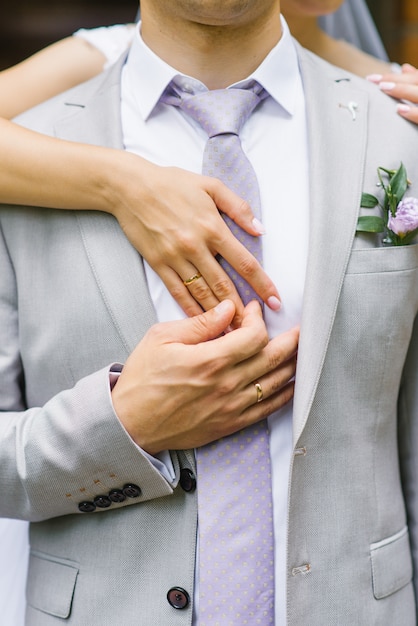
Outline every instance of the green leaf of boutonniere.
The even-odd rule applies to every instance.
[[[384,231],[385,227],[385,222],[381,217],[377,216],[359,216],[357,224],[357,231],[360,232],[379,233]]]
[[[389,210],[395,216],[397,205],[403,197],[408,187],[408,182],[406,170],[402,162],[397,170],[391,170],[381,167],[377,168],[380,170],[379,174],[380,181],[385,192],[385,209]],[[380,172],[384,172],[388,178],[388,182],[385,184],[380,174]]]
[[[403,197],[408,187],[408,182],[406,170],[402,162],[399,169],[395,172],[393,176],[390,180],[390,184],[392,193],[396,198],[396,206]]]
[[[373,208],[378,205],[379,202],[377,198],[371,194],[367,193],[362,193],[361,200],[361,207],[364,208]]]
[[[388,169],[381,166],[377,168],[378,186],[383,192],[383,196],[380,200],[371,194],[363,193],[361,197],[361,208],[372,209],[378,206],[382,216],[359,216],[357,226],[357,232],[370,233],[384,233],[382,240],[382,245],[400,246],[414,243],[418,235],[418,197],[404,197],[408,187],[412,184],[408,179],[406,170],[402,162],[398,169]]]

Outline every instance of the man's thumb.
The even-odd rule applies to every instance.
[[[186,344],[196,344],[210,340],[215,338],[222,334],[230,325],[236,311],[234,303],[230,300],[224,300],[218,304],[215,308],[194,317],[183,320],[180,324],[176,334],[176,341]]]

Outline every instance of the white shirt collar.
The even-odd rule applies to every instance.
[[[195,93],[208,89],[202,82],[192,77],[181,74],[174,68],[157,56],[144,42],[141,36],[139,22],[126,63],[125,74],[128,86],[135,98],[141,116],[146,120],[152,113],[168,84],[175,78],[177,83],[183,86],[184,91]],[[256,80],[288,114],[293,115],[296,104],[297,85],[300,79],[296,49],[285,20],[281,16],[282,28],[282,37],[256,70],[246,79],[232,86],[244,86],[250,80]]]

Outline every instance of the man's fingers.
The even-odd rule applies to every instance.
[[[235,424],[236,430],[241,429],[254,423],[267,418],[272,414],[285,406],[292,398],[294,394],[294,381],[290,381],[282,387],[274,394],[258,403],[256,402],[243,412]]]
[[[163,344],[170,343],[181,343],[187,345],[193,345],[203,343],[216,338],[224,332],[229,326],[235,313],[235,308],[233,302],[229,300],[225,300],[209,311],[202,313],[191,318],[170,322],[161,323],[152,327],[148,332],[155,336],[158,335],[157,343]]]
[[[294,357],[285,362],[281,368],[272,371],[250,383],[247,387],[245,391],[247,398],[247,407],[250,407],[257,403],[264,402],[269,398],[280,391],[284,386],[288,384],[295,374],[296,366],[296,358]]]
[[[299,328],[295,327],[279,335],[270,341],[260,353],[255,358],[241,364],[241,376],[244,381],[255,381],[259,380],[282,367],[287,367],[287,363],[296,355],[298,349],[299,333]],[[271,380],[275,377],[273,373]],[[282,375],[279,372],[278,377]]]

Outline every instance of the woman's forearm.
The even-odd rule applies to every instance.
[[[0,117],[11,119],[26,110],[96,75],[102,71],[106,58],[102,53],[83,39],[76,37],[68,37],[43,49],[15,66],[0,72]]]
[[[233,298],[239,318],[242,313],[242,304],[235,289],[214,257],[220,253],[240,274],[243,268],[250,269],[249,281],[257,292],[270,307],[276,309],[280,306],[276,287],[245,247],[237,241],[219,214],[218,209],[226,213],[252,235],[261,235],[260,225],[255,221],[250,207],[218,180],[175,168],[157,166],[127,151],[75,143],[45,136],[0,119],[0,203],[65,209],[96,210],[113,214],[131,242],[160,276],[168,288],[187,314],[194,315],[201,310],[197,300],[203,308],[210,308],[226,297]],[[196,301],[182,282],[190,276],[198,273],[202,274]]]
[[[0,203],[6,203],[50,207],[65,209],[91,209],[110,211],[109,189],[105,187],[105,176],[101,173],[111,171],[110,162],[114,163],[116,151],[52,138],[26,129],[4,119],[0,119]]]

